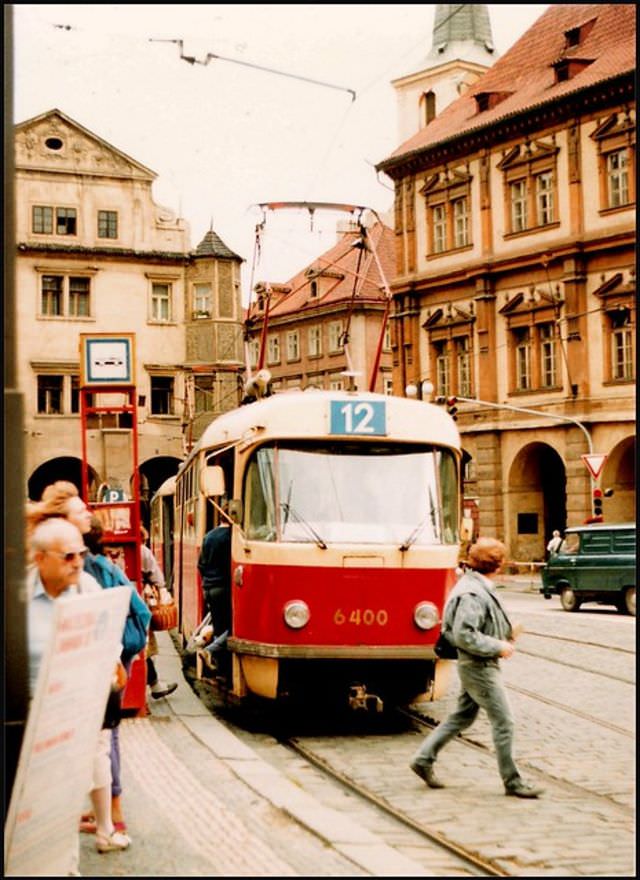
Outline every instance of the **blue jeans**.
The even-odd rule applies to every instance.
[[[509,786],[521,776],[512,756],[514,725],[513,718],[497,661],[476,661],[458,660],[458,672],[462,689],[454,712],[425,738],[413,761],[421,765],[433,763],[442,747],[459,733],[472,725],[481,707],[485,710],[491,724],[499,771],[505,786]]]

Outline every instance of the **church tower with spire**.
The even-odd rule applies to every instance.
[[[392,81],[397,95],[397,107],[399,143],[403,143],[423,128],[450,103],[456,99],[494,63],[498,56],[493,43],[488,6],[483,4],[436,4],[431,49],[415,71],[406,74]]]

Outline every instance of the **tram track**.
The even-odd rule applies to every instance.
[[[422,864],[433,876],[517,876],[539,870],[556,869],[565,857],[555,807],[562,802],[569,816],[577,809],[598,818],[593,832],[607,828],[612,846],[627,846],[634,813],[617,788],[603,789],[597,778],[593,785],[583,784],[580,772],[572,779],[565,776],[562,762],[553,761],[542,770],[533,750],[534,765],[524,760],[521,765],[548,790],[541,802],[500,804],[499,788],[483,770],[494,762],[491,746],[467,736],[456,738],[457,749],[469,749],[468,759],[458,750],[459,773],[450,765],[450,790],[434,793],[414,779],[407,765],[415,746],[415,732],[432,728],[439,722],[412,711],[402,710],[401,725],[359,717],[355,722],[323,715],[275,714],[270,722],[261,712],[249,724],[243,715],[240,730],[227,712],[225,722],[277,769],[327,807],[347,811],[350,816],[375,833],[383,841]],[[588,861],[577,857],[578,873],[588,872]],[[536,835],[522,818],[523,814],[535,822]],[[528,692],[522,695],[536,700],[537,695]]]
[[[536,693],[515,685],[507,684],[507,689],[523,695],[569,714],[610,730],[621,735],[635,739],[636,733],[620,726],[596,717]]]
[[[329,761],[318,754],[295,736],[281,740],[280,743],[328,776],[334,781],[339,783],[355,794],[441,849],[457,858],[462,869],[467,870],[471,876],[512,876],[512,874],[502,868],[493,861],[447,838],[436,829],[418,821],[390,803],[387,799],[376,794],[346,774],[331,765]]]
[[[578,639],[556,634],[552,634],[545,632],[540,632],[527,628],[525,631],[526,635],[530,635],[551,640],[564,642],[565,643],[579,645],[588,648],[597,648],[629,655],[635,655],[635,649],[631,649],[619,646],[586,640]]]
[[[606,679],[616,681],[633,686],[635,686],[635,681],[629,678],[600,670],[592,669],[587,669],[582,665],[568,661],[564,658],[554,658],[545,653],[536,652],[525,648],[519,647],[517,653],[559,664],[565,668],[571,668],[594,675],[600,676]]]
[[[527,768],[527,772],[534,773],[540,782],[560,787],[567,791],[580,795],[587,793],[590,797],[594,797],[617,809],[628,816],[630,811],[605,794],[599,794],[583,786],[565,779],[561,779],[538,768],[522,762],[522,766]],[[521,688],[507,685],[508,688],[555,708],[560,708],[575,716],[594,723],[599,724],[627,737],[635,739],[635,734],[617,726],[604,723],[601,720],[577,711],[573,712],[562,705]],[[429,732],[439,725],[438,721],[409,708],[396,710],[402,715],[424,730]],[[461,734],[455,739],[466,746],[488,754],[491,750],[483,743],[466,734]]]

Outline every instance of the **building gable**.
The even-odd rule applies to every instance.
[[[82,174],[109,178],[145,181],[150,184],[158,175],[88,130],[58,110],[54,109],[17,125],[15,129],[15,162],[17,171],[24,170],[34,171],[39,170],[63,174]]]

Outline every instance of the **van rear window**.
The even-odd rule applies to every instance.
[[[619,532],[617,533],[613,533],[613,550],[619,552],[635,554],[636,544],[636,537],[634,532]]]
[[[581,549],[584,554],[592,554],[609,553],[611,549],[611,533],[606,532],[583,533]]]

